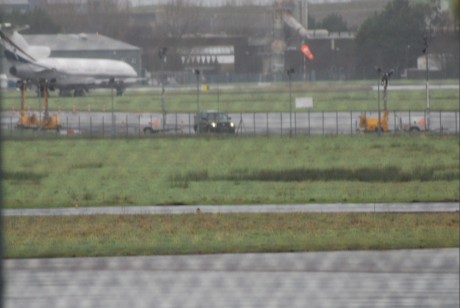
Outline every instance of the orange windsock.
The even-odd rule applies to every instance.
[[[309,46],[307,44],[303,43],[301,46],[301,52],[310,60],[314,60],[314,57],[310,50]]]

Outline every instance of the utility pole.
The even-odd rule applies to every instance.
[[[378,76],[378,80],[377,84],[378,88],[378,132],[377,132],[379,137],[381,134],[381,120],[380,103],[380,91],[381,75],[381,71],[382,71],[380,67],[376,67],[375,69],[376,69]]]
[[[426,80],[426,124],[426,130],[430,130],[430,104],[429,83],[429,67],[428,48],[429,44],[428,43],[428,37],[426,34],[424,37],[424,49],[422,50],[425,56],[426,66],[426,72],[425,76]]]
[[[294,73],[294,69],[292,68],[288,69],[287,68],[286,72],[288,76],[289,82],[289,115],[290,125],[289,136],[292,136],[292,91],[291,80],[292,76]]]
[[[161,66],[162,70],[161,77],[162,90],[161,99],[161,103],[163,119],[162,124],[163,131],[165,130],[166,122],[166,112],[165,91],[165,76],[164,67],[166,63],[167,59],[166,52],[167,54],[167,48],[165,47],[160,48],[160,49],[158,54],[161,61]]]
[[[200,70],[196,69],[195,68],[194,73],[196,77],[197,83],[197,117],[200,117],[200,81]],[[197,133],[200,133],[200,126],[198,122],[197,127]]]
[[[115,123],[114,106],[114,90],[115,82],[114,78],[110,78],[109,82],[111,86],[111,104],[112,122],[112,133],[114,136],[115,132]]]

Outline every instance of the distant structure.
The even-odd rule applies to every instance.
[[[275,0],[273,6],[273,41],[271,45],[271,50],[272,54],[271,73],[280,73],[284,72],[286,68],[285,61],[285,52],[288,47],[291,50],[296,50],[300,52],[300,45],[308,38],[327,37],[328,31],[323,29],[319,30],[308,30],[308,0],[302,0],[298,1],[292,0]],[[286,38],[286,33],[288,33],[291,32],[290,38],[292,37],[290,41]]]

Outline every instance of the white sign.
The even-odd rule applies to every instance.
[[[302,98],[295,98],[296,108],[313,108],[313,101],[312,97],[306,97]]]

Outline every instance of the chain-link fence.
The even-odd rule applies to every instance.
[[[40,125],[27,129],[18,127],[18,114],[13,112],[4,112],[2,118],[2,129],[4,137],[34,137],[70,135],[81,135],[87,137],[126,137],[166,135],[197,135],[195,124],[194,113],[156,113],[62,112],[58,114],[60,125],[59,129],[39,129]],[[370,124],[360,123],[364,114],[369,122],[378,120],[378,112],[348,111],[350,112],[276,112],[229,113],[236,135],[294,136],[325,135],[351,135],[376,131],[376,127]],[[459,134],[459,111],[432,111],[428,114],[423,111],[398,111],[388,113],[386,119],[381,111],[381,126],[383,131],[388,133],[419,132],[427,132],[445,134]]]

